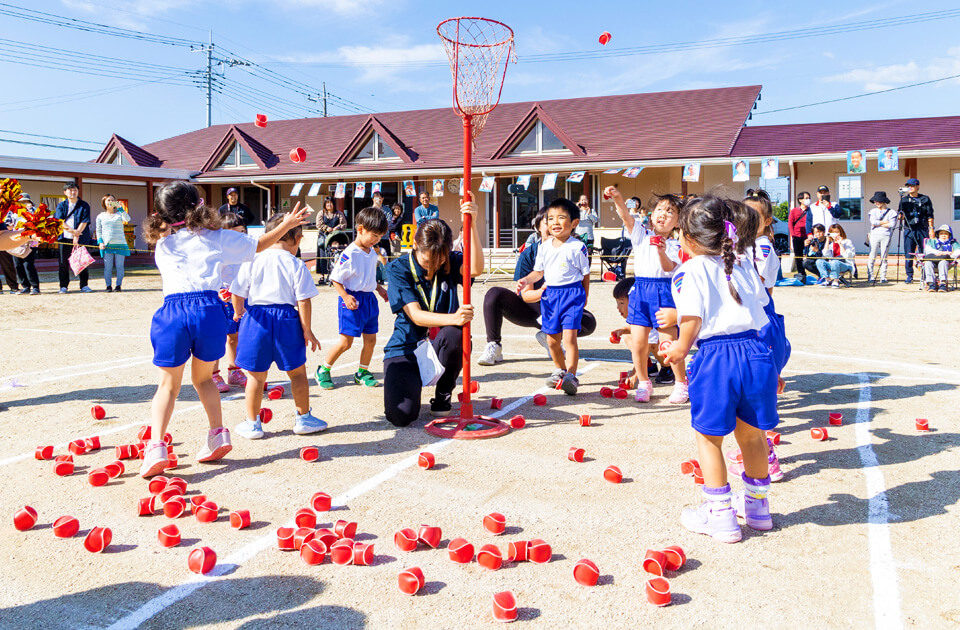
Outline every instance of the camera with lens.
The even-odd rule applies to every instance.
[[[909,194],[909,189],[906,187],[902,186],[898,188],[898,192],[901,197],[905,196]]]

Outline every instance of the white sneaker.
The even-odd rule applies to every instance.
[[[556,389],[558,385],[563,379],[567,371],[557,368],[552,372],[551,376],[546,379],[546,383],[550,388]]]
[[[229,430],[222,426],[221,428],[209,430],[205,446],[197,453],[197,462],[204,462],[215,461],[221,459],[232,450],[232,447]]]
[[[165,442],[161,441],[157,441],[148,443],[145,449],[143,463],[140,468],[139,475],[143,478],[151,477],[162,473],[165,469],[168,463],[168,454]]]
[[[328,428],[327,423],[313,416],[311,408],[306,414],[296,416],[294,429],[294,433],[298,435],[304,435],[322,432]]]
[[[478,365],[491,366],[499,362],[503,361],[502,347],[500,343],[494,342],[488,342],[485,347],[483,352],[478,360]]]
[[[687,383],[676,382],[672,392],[668,400],[669,404],[684,404],[689,402],[688,387]]]
[[[241,437],[252,440],[264,438],[265,434],[263,430],[261,421],[259,419],[255,420],[246,420],[235,427],[235,433]]]

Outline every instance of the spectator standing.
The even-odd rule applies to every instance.
[[[419,195],[420,204],[422,204],[415,209],[414,214],[415,223],[417,227],[424,221],[432,219],[439,219],[440,215],[438,207],[429,203],[429,196],[425,191]]]
[[[90,228],[91,212],[89,204],[79,198],[79,189],[77,183],[72,181],[64,184],[64,192],[67,198],[58,204],[55,213],[55,217],[63,222],[63,232],[58,240],[59,281],[60,287],[59,293],[64,294],[68,292],[70,268],[69,263],[69,258],[75,246],[84,246],[93,245]],[[86,293],[92,292],[88,285],[89,273],[88,269],[84,269],[79,275],[80,291]]]
[[[38,241],[30,241],[28,246],[30,247],[28,255],[24,257],[14,257],[14,262],[18,281],[21,286],[19,293],[21,294],[40,295],[39,278],[35,263],[38,251],[36,248],[39,243]],[[23,194],[19,200],[26,210],[32,212],[34,208],[34,204],[28,194]],[[20,230],[20,222],[13,227]]]
[[[257,219],[251,209],[244,204],[239,202],[239,194],[237,188],[228,188],[226,195],[227,199],[227,203],[220,206],[218,210],[221,216],[229,212],[239,215],[243,221],[245,227],[257,223]]]
[[[586,244],[589,249],[593,247],[594,241],[594,227],[599,221],[598,212],[590,207],[589,200],[586,195],[581,195],[577,204],[580,213],[579,222],[575,230],[576,236]]]
[[[821,224],[828,230],[833,225],[837,223],[837,215],[839,211],[837,206],[831,203],[831,198],[829,188],[825,185],[820,185],[817,190],[817,202],[812,205],[807,216],[806,233],[808,236],[812,234],[814,225]]]
[[[18,282],[14,258],[8,251],[0,251],[0,267],[10,288],[10,294],[16,294],[21,292]],[[5,223],[0,222],[0,232],[5,231],[16,226],[9,226]],[[2,293],[2,283],[0,283],[0,293]]]
[[[388,234],[390,245],[390,256],[395,257],[400,255],[402,243],[401,239],[402,235],[403,217],[403,206],[399,203],[392,205],[392,212],[388,219]]]
[[[97,241],[104,264],[104,278],[107,292],[113,292],[112,283],[113,270],[116,269],[116,292],[121,292],[124,273],[125,258],[131,254],[124,233],[124,224],[130,222],[130,217],[112,194],[107,194],[101,200],[101,205],[104,211],[99,214],[96,219],[96,229]]]
[[[392,210],[390,206],[384,206],[384,199],[382,193],[379,191],[375,191],[372,195],[372,206],[381,210],[389,223],[392,216]]]
[[[922,255],[925,239],[934,237],[933,225],[934,221],[934,208],[929,197],[919,192],[920,181],[915,178],[911,178],[906,181],[907,195],[901,195],[898,210],[898,219],[904,222],[904,241],[906,284],[912,283],[914,274],[914,254]]]
[[[897,214],[893,209],[888,207],[890,200],[884,191],[876,191],[869,201],[876,206],[868,212],[871,229],[869,236],[870,251],[868,263],[868,280],[872,282],[876,278],[882,283],[887,283],[887,258],[892,231],[896,227],[897,219]],[[879,276],[874,276],[874,264],[878,249],[881,257]]]
[[[790,210],[788,217],[788,228],[798,277],[805,285],[806,281],[806,270],[804,266],[804,250],[807,233],[806,228],[810,215],[811,195],[806,191],[802,191],[797,196],[798,205]]]

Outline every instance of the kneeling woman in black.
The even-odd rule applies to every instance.
[[[435,387],[435,394],[431,402],[431,413],[436,416],[447,416],[452,412],[451,396],[462,367],[462,326],[473,319],[473,306],[460,306],[456,285],[462,284],[462,253],[452,251],[453,236],[450,227],[440,219],[423,221],[418,227],[413,242],[413,251],[394,260],[387,267],[389,304],[396,318],[394,331],[384,350],[384,399],[386,419],[396,426],[407,426],[418,418],[421,405],[422,383],[415,351],[419,343],[428,338],[428,329],[437,327],[439,331],[431,343],[445,369]],[[482,273],[484,264],[483,252],[475,219],[472,228],[471,270],[474,278]],[[472,201],[461,204],[461,213],[476,216],[476,204]]]

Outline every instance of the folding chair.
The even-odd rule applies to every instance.
[[[625,272],[626,263],[632,251],[632,242],[627,238],[623,236],[619,238],[609,238],[601,237],[600,242],[601,281],[603,281],[604,269],[612,272],[617,280],[623,279]]]
[[[501,272],[507,273],[506,272],[505,268],[512,263],[515,264],[518,259],[520,254],[526,249],[526,243],[523,243],[519,248],[513,249],[510,255],[502,259],[497,267],[486,274],[486,276],[482,282],[482,284],[486,284],[491,278]],[[487,267],[492,267],[493,248],[488,249],[490,261]]]

